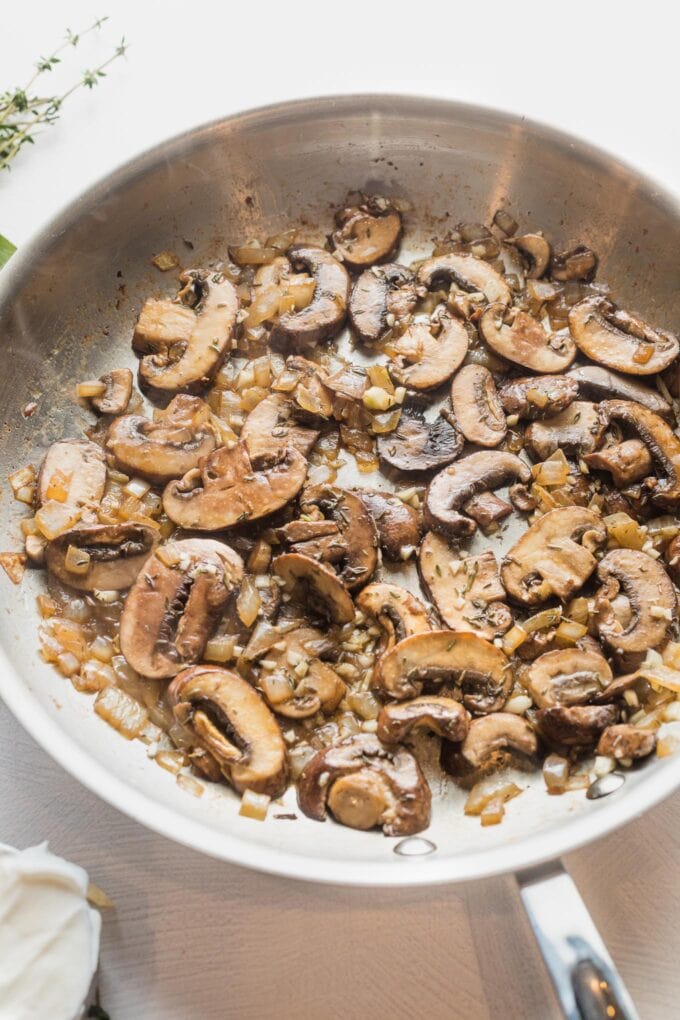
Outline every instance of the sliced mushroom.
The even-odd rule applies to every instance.
[[[606,660],[599,652],[575,648],[563,648],[542,654],[527,668],[523,681],[534,701],[541,709],[558,705],[569,706],[585,704],[595,699],[613,680],[612,670]]]
[[[383,637],[380,651],[386,651],[407,637],[431,630],[428,614],[422,603],[406,589],[398,585],[381,582],[367,585],[356,598],[356,605],[358,609],[376,620],[383,630]]]
[[[674,579],[677,585],[680,581],[680,534],[674,537],[669,543],[664,552],[664,558],[666,562],[668,571]]]
[[[285,645],[279,650],[272,648],[267,651],[267,672],[260,682],[265,698],[276,713],[285,717],[295,719],[308,718],[322,712],[328,715],[334,712],[345,694],[346,685],[334,669],[320,658],[319,654],[327,643],[325,636],[318,629],[306,626],[293,629],[283,636],[277,644]]]
[[[210,420],[210,407],[198,397],[180,394],[172,399],[165,410],[157,412],[154,421],[139,415],[127,415],[114,419],[107,433],[106,448],[117,468],[132,475],[142,477],[156,484],[163,484],[180,477],[198,466],[200,460],[213,452],[218,444]]]
[[[106,466],[103,452],[98,445],[88,440],[74,439],[63,439],[52,444],[45,455],[37,477],[36,490],[36,502],[39,506],[53,498],[62,504],[77,507],[99,503],[104,493],[106,481]]]
[[[465,292],[482,292],[488,302],[498,302],[505,306],[511,303],[512,295],[509,287],[501,275],[486,262],[471,255],[465,254],[451,253],[434,257],[424,262],[417,271],[417,282],[428,290],[436,289],[441,283],[454,283]]]
[[[495,555],[489,548],[481,554],[460,558],[459,553],[443,538],[429,531],[422,541],[419,556],[419,572],[426,592],[446,625],[454,630],[473,632],[490,641],[505,633],[513,623],[512,611],[504,602],[505,591],[501,583]]]
[[[424,682],[455,684],[462,689],[464,705],[471,711],[484,714],[499,711],[505,703],[513,682],[511,665],[502,651],[493,644],[472,633],[443,630],[414,635],[399,642],[380,659],[376,668],[376,685],[391,697],[401,700],[420,695]]]
[[[663,371],[674,361],[680,349],[680,343],[675,335],[667,331],[654,329],[637,317],[618,309],[607,298],[597,295],[585,299],[572,307],[569,313],[569,327],[573,339],[581,351],[594,361],[626,374],[639,375],[649,375]]]
[[[390,466],[402,471],[410,472],[430,470],[450,463],[457,458],[463,448],[464,440],[462,433],[443,417],[436,418],[432,423],[426,422],[422,414],[412,410],[402,412],[399,423],[393,432],[378,437],[378,452],[381,459]]]
[[[186,666],[198,661],[232,590],[240,584],[243,574],[243,561],[231,548],[219,542],[201,539],[189,539],[166,544],[149,556],[126,599],[120,622],[120,648],[128,663],[142,676],[156,679],[174,676]]]
[[[506,764],[509,755],[516,754],[532,759],[538,751],[538,742],[534,731],[526,719],[512,713],[504,712],[495,712],[486,716],[471,720],[467,735],[461,744],[443,743],[441,751],[441,763],[444,770],[453,775],[464,775],[473,771],[488,770]]]
[[[673,408],[660,394],[635,378],[617,373],[598,365],[586,365],[570,369],[566,376],[577,382],[580,395],[598,400],[619,399],[636,402],[663,418],[672,421],[674,417]]]
[[[168,395],[180,392],[192,392],[205,386],[217,372],[230,348],[238,311],[238,298],[233,283],[217,274],[213,275],[191,271],[180,275],[180,281],[198,296],[197,313],[190,312],[193,320],[188,337],[184,329],[177,335],[171,335],[153,343],[155,353],[147,355],[140,362],[139,377],[141,385],[159,395]],[[140,333],[138,324],[134,339],[138,344]],[[150,335],[148,331],[144,334],[148,342]]]
[[[603,587],[597,592],[595,600],[595,622],[599,636],[622,661],[625,669],[635,668],[648,651],[662,645],[666,639],[672,621],[676,619],[677,609],[675,589],[662,564],[641,551],[621,548],[609,551],[599,563],[597,573]],[[630,615],[624,625],[617,616],[613,602],[621,594],[626,598]]]
[[[431,805],[430,789],[414,756],[403,747],[386,748],[373,736],[366,734],[351,737],[317,753],[305,766],[298,781],[298,802],[305,815],[320,821],[326,820],[326,806],[339,823],[364,831],[380,825],[387,836],[407,836],[421,831],[429,825]]]
[[[533,371],[541,373],[561,373],[574,361],[577,348],[569,333],[561,331],[549,335],[538,320],[521,309],[515,308],[508,309],[504,304],[495,304],[488,307],[481,316],[479,326],[482,336],[491,349],[505,359]]]
[[[606,530],[599,515],[591,510],[576,505],[549,511],[528,529],[504,558],[501,570],[503,584],[509,596],[524,605],[535,605],[553,596],[566,601],[582,586],[595,569],[597,562],[591,550],[601,547],[606,542]]]
[[[402,228],[401,217],[398,211],[384,200],[369,199],[365,204],[342,210],[336,217],[338,228],[332,235],[332,241],[335,249],[349,268],[356,270],[362,270],[388,259],[398,249]]]
[[[610,420],[622,422],[637,433],[639,437],[647,446],[654,461],[665,477],[657,478],[654,485],[652,498],[653,502],[665,507],[674,508],[680,501],[680,440],[670,426],[657,415],[641,405],[631,401],[621,400],[608,400],[602,402],[601,407]]]
[[[298,602],[302,603],[315,613],[329,618],[332,622],[341,624],[351,622],[354,618],[354,605],[347,590],[334,571],[317,561],[299,553],[288,553],[278,556],[273,562],[273,570],[283,580],[285,592]]]
[[[482,492],[474,496],[463,505],[462,510],[477,523],[485,534],[492,534],[497,528],[498,523],[510,515],[512,511],[512,505],[496,496],[493,492]]]
[[[266,516],[279,509],[295,497],[304,484],[307,468],[307,461],[298,451],[291,448],[274,450],[270,457],[251,462],[244,444],[240,443],[232,449],[221,447],[201,461],[199,468],[191,470],[181,480],[169,482],[163,493],[163,507],[169,518],[183,528],[201,530],[221,530]]]
[[[249,456],[254,459],[270,454],[273,449],[293,448],[306,458],[309,454],[320,434],[318,430],[298,423],[293,419],[294,408],[292,402],[281,393],[274,392],[261,401],[247,415],[240,435],[241,441],[245,443]]]
[[[507,431],[507,425],[492,373],[481,365],[469,364],[463,366],[456,374],[452,382],[451,397],[454,416],[459,427],[469,442],[485,447],[496,447],[504,438]]]
[[[421,537],[417,512],[397,496],[377,490],[357,489],[354,492],[361,501],[376,526],[379,542],[386,559],[399,562],[407,558],[418,545]]]
[[[322,248],[309,245],[295,245],[288,250],[288,258],[295,269],[302,268],[311,272],[315,282],[315,291],[311,303],[303,310],[282,314],[272,330],[270,339],[273,344],[290,345],[299,349],[313,347],[318,343],[334,336],[341,328],[345,320],[349,298],[350,282],[346,269],[335,257]]]
[[[408,316],[414,310],[417,300],[415,277],[410,269],[395,263],[381,266],[376,266],[363,272],[354,285],[349,302],[349,318],[352,326],[359,339],[366,343],[375,344],[381,339],[388,329]]]
[[[589,467],[609,472],[616,487],[620,489],[644,478],[652,473],[652,459],[646,446],[641,440],[631,439],[624,442],[609,446],[597,452],[586,454],[583,458]]]
[[[398,744],[414,731],[427,730],[449,741],[459,742],[464,740],[470,727],[470,715],[461,703],[451,698],[434,696],[425,696],[405,702],[390,704],[382,707],[378,717],[376,735],[384,744]]]
[[[458,511],[478,493],[500,488],[511,481],[528,482],[531,476],[530,469],[514,454],[497,451],[483,451],[471,454],[446,468],[434,477],[427,488],[424,507],[424,520],[427,528],[452,535],[471,535],[476,529],[475,522]]]
[[[429,390],[446,382],[462,363],[467,352],[469,341],[468,334],[463,323],[442,310],[434,312],[431,325],[414,321],[399,337],[391,339],[386,349],[392,360],[390,367],[391,375],[402,385],[415,390]],[[436,336],[432,331],[433,327],[439,331]]]
[[[104,393],[91,399],[92,406],[102,414],[117,415],[124,413],[132,396],[133,376],[130,369],[123,368],[114,370],[101,376],[100,380],[106,387]]]
[[[133,332],[132,347],[138,353],[152,353],[171,348],[175,344],[187,344],[196,323],[196,314],[188,305],[165,299],[161,300],[149,299],[143,305]],[[186,291],[185,297],[191,292]],[[192,292],[192,297],[197,296]]]
[[[568,376],[558,375],[539,376],[516,378],[507,381],[499,388],[499,396],[503,411],[507,414],[515,414],[521,419],[535,420],[553,416],[565,411],[576,398],[579,390],[578,383]]]
[[[591,747],[596,744],[601,732],[618,721],[619,711],[615,705],[586,705],[566,706],[561,705],[537,710],[535,715],[536,725],[540,733],[550,744],[566,747]]]
[[[630,724],[618,724],[606,728],[601,734],[597,748],[597,754],[619,760],[636,760],[650,755],[656,747],[657,735],[654,731],[647,730]]]
[[[158,543],[158,535],[154,528],[133,522],[126,522],[114,525],[99,525],[81,526],[66,532],[49,542],[45,549],[45,561],[48,568],[59,580],[73,588],[84,591],[116,591],[130,588],[149,555]]]
[[[575,401],[564,411],[543,421],[534,421],[525,429],[525,447],[535,460],[545,460],[559,449],[566,454],[584,455],[595,450],[602,444],[608,423],[608,419],[602,405],[580,401]]]
[[[519,252],[525,265],[527,279],[540,279],[545,273],[551,260],[551,246],[545,237],[540,233],[528,233],[507,239],[506,243],[515,247]]]
[[[550,272],[552,279],[562,282],[573,280],[590,281],[594,277],[598,263],[598,258],[595,252],[585,245],[580,244],[570,249],[554,254],[551,261]]]
[[[312,515],[320,510],[326,520],[332,521],[338,529],[338,538],[333,541],[342,543],[344,550],[338,560],[340,568],[339,577],[349,592],[367,583],[377,566],[378,533],[372,518],[359,497],[352,492],[330,485],[318,485],[306,488],[301,496],[300,507],[303,515]],[[294,550],[305,555],[313,554],[313,550],[302,543]]]
[[[239,792],[247,790],[277,798],[284,793],[287,783],[286,749],[279,725],[272,713],[256,690],[236,673],[214,666],[200,665],[183,670],[168,687],[168,699],[178,722],[192,733],[201,747],[216,761],[224,778]]]

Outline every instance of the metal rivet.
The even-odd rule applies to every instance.
[[[432,853],[437,850],[436,844],[425,838],[415,836],[403,839],[393,847],[395,853],[402,856],[422,856]]]
[[[625,782],[625,776],[619,772],[611,772],[600,777],[591,784],[586,793],[586,797],[591,800],[601,798],[614,792],[620,788]]]

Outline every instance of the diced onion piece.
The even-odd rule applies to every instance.
[[[87,573],[90,567],[91,557],[88,552],[73,545],[69,545],[66,552],[64,561],[65,569],[71,573],[78,575],[83,575]]]
[[[134,739],[142,730],[148,719],[146,710],[134,699],[125,692],[114,686],[107,686],[100,691],[95,701],[95,712],[128,740]]]
[[[100,380],[87,380],[76,385],[76,393],[78,397],[87,399],[89,398],[102,396],[106,391],[106,384]]]
[[[78,690],[90,693],[97,692],[107,686],[115,686],[116,682],[116,676],[111,666],[104,663],[96,659],[88,659],[82,665],[78,682],[74,684]]]
[[[347,703],[351,710],[352,710],[365,721],[377,719],[381,705],[370,691],[351,692],[347,697]]]
[[[532,467],[532,474],[536,482],[542,486],[559,486],[563,485],[567,482],[569,475],[569,470],[568,465],[557,460],[547,460]]]
[[[588,628],[584,625],[570,619],[563,619],[559,624],[556,631],[556,638],[561,644],[573,645],[588,633]]]
[[[661,737],[657,740],[656,751],[656,755],[659,757],[667,757],[674,754],[680,744],[680,738],[675,734],[668,734]]]
[[[526,711],[532,707],[533,701],[527,694],[517,694],[508,699],[503,708],[503,711],[518,715],[523,715]]]
[[[570,768],[569,761],[565,758],[556,754],[549,754],[543,762],[542,771],[547,790],[549,794],[561,794],[566,791],[569,778]]]
[[[223,635],[211,639],[207,642],[204,653],[205,659],[211,662],[216,662],[221,663],[230,661],[235,658],[235,651],[237,640],[236,635]]]
[[[664,665],[677,670],[680,671],[680,644],[674,641],[669,641],[661,654]]]
[[[562,616],[562,612],[561,607],[555,607],[543,610],[535,614],[522,623],[522,627],[528,633],[533,633],[539,630],[548,629],[556,626],[560,623]]]
[[[273,706],[281,704],[289,700],[292,695],[292,688],[290,682],[284,673],[279,672],[270,674],[264,673],[260,676],[259,684],[268,702]]]
[[[168,251],[162,251],[152,258],[152,264],[162,272],[166,272],[181,265],[178,257],[175,253]]]
[[[532,404],[536,407],[542,409],[546,407],[549,401],[548,394],[535,387],[529,387],[526,392],[526,396],[528,403]]]
[[[646,529],[624,512],[618,512],[603,518],[603,522],[606,528],[610,541],[618,547],[641,550],[647,540]]]
[[[366,371],[372,386],[383,389],[390,394],[395,394],[395,389],[388,371],[386,365],[372,365],[367,367]]]
[[[204,785],[191,775],[179,772],[176,778],[177,785],[194,796],[199,797],[203,796],[205,789]]]
[[[35,485],[28,485],[22,487],[16,492],[15,497],[16,500],[25,504],[25,505],[32,506],[35,499]]]
[[[384,412],[374,414],[371,421],[371,429],[374,434],[385,434],[394,431],[398,426],[401,416],[401,409],[397,407]]]
[[[73,527],[81,517],[81,510],[72,506],[65,505],[58,501],[48,500],[37,512],[35,516],[36,523],[40,532],[48,541],[59,536]]]
[[[231,258],[239,265],[243,266],[250,265],[262,265],[269,264],[279,255],[279,251],[275,248],[271,247],[258,247],[254,245],[246,245],[230,249]]]
[[[486,804],[480,813],[480,817],[481,825],[486,827],[491,825],[500,824],[505,814],[504,802],[502,798],[498,797],[494,797]]]
[[[66,651],[58,655],[56,662],[57,667],[64,676],[70,677],[77,673],[80,668],[80,660],[71,652]]]
[[[253,578],[249,575],[246,575],[243,580],[236,604],[237,613],[241,621],[246,627],[250,627],[255,621],[259,613],[262,603],[260,595]]]
[[[272,546],[263,539],[259,539],[251,551],[247,561],[247,568],[250,573],[257,574],[265,574],[267,571],[271,562],[272,552]]]
[[[503,776],[496,775],[482,779],[472,787],[466,800],[464,810],[466,815],[480,815],[485,807],[492,801],[505,802],[519,795],[522,791],[517,784]]]
[[[554,497],[540,483],[534,482],[531,486],[530,490],[531,494],[538,504],[540,509],[544,512],[556,508],[560,505]]]
[[[279,315],[297,311],[307,307],[314,297],[316,284],[313,279],[305,277],[299,277],[290,279],[287,285],[282,288],[278,309]]]
[[[294,390],[299,381],[299,374],[288,370],[284,370],[275,379],[271,386],[272,390],[278,392],[290,392]]]
[[[239,815],[263,822],[266,818],[271,798],[271,797],[265,794],[259,794],[249,790],[245,790],[242,796],[239,811]]]
[[[50,596],[43,594],[39,594],[36,598],[39,613],[42,618],[45,619],[55,616],[58,611],[58,605]]]
[[[8,476],[8,480],[15,495],[24,487],[33,485],[36,479],[36,474],[34,465],[30,464],[20,469],[19,469]]]
[[[651,358],[655,350],[654,345],[641,343],[634,354],[632,360],[638,364],[646,364]]]
[[[647,531],[648,535],[654,543],[663,543],[669,541],[680,532],[680,524],[676,518],[670,515],[663,515],[646,522]]]
[[[609,773],[614,770],[616,763],[614,757],[597,755],[595,758],[593,770],[595,776],[599,778]]]
[[[185,757],[183,753],[179,751],[170,751],[160,750],[154,756],[154,761],[161,767],[172,774],[177,775],[185,764]]]
[[[651,666],[645,661],[638,670],[636,675],[641,678],[646,680],[652,684],[680,694],[680,671],[668,667],[662,664]]]
[[[25,570],[27,557],[22,553],[6,552],[0,554],[0,565],[14,585],[21,584]]]
[[[566,610],[569,620],[580,624],[587,625],[589,620],[589,613],[588,600],[584,597],[579,597],[574,599],[567,605]]]
[[[256,288],[255,296],[248,310],[248,314],[245,323],[247,328],[257,327],[264,322],[273,320],[277,315],[279,310],[280,294],[280,289],[276,286]]]
[[[90,645],[90,653],[99,661],[105,663],[110,663],[113,657],[113,645],[111,640],[103,635],[97,635]]]
[[[140,499],[147,495],[151,487],[149,483],[142,479],[135,477],[130,480],[123,488],[123,492],[130,496],[132,496]]]
[[[316,753],[315,749],[308,744],[301,744],[291,748],[288,753],[288,757],[291,777],[294,781],[297,779],[306,765]]]
[[[511,629],[507,631],[502,640],[502,649],[506,655],[512,655],[521,644],[527,639],[528,635],[526,629],[522,626],[515,624]]]

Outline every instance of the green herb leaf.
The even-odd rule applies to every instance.
[[[6,263],[16,250],[16,246],[6,238],[0,234],[0,269]]]

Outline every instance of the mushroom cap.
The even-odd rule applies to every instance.
[[[304,515],[317,508],[337,526],[340,538],[345,547],[339,577],[349,591],[365,585],[376,569],[378,558],[378,533],[373,520],[359,496],[350,491],[326,484],[307,487],[303,492],[299,503]],[[298,552],[305,553],[304,547]]]
[[[652,458],[646,445],[640,439],[630,439],[624,442],[612,445],[598,451],[585,454],[584,459],[589,467],[610,472],[614,484],[617,488],[622,489],[650,475],[652,470]]]
[[[326,818],[326,803],[340,823],[364,829],[381,824],[387,836],[407,836],[421,831],[429,825],[431,806],[431,792],[415,757],[403,747],[386,748],[372,735],[364,734],[348,738],[318,752],[307,764],[300,775],[297,792],[300,808],[307,816],[321,821]],[[332,790],[340,780],[360,776],[356,785],[342,782],[334,799]]]
[[[379,714],[376,734],[378,739],[387,744],[401,743],[411,732],[425,729],[447,740],[459,742],[465,739],[470,725],[470,715],[461,703],[449,697],[428,695],[407,701],[383,706]]]
[[[217,445],[214,429],[210,423],[210,409],[204,401],[194,396],[179,394],[172,399],[164,411],[159,412],[155,421],[140,415],[126,415],[114,419],[107,432],[106,447],[118,469],[146,479],[155,484],[164,484],[183,475],[198,466],[200,460],[213,452]]]
[[[561,705],[539,709],[535,716],[537,728],[542,736],[551,744],[568,747],[589,747],[595,744],[603,730],[617,722],[619,715],[619,709],[613,705],[588,705],[566,706]]]
[[[375,685],[389,696],[402,700],[420,695],[424,682],[443,683],[458,683],[463,689],[463,702],[468,709],[480,713],[498,711],[506,701],[513,681],[511,665],[504,653],[493,644],[472,633],[443,630],[417,634],[401,641],[382,656],[376,667]]]
[[[502,276],[485,261],[468,254],[451,253],[434,257],[422,263],[417,272],[417,283],[429,290],[435,289],[442,282],[454,283],[464,291],[473,292],[483,292],[488,302],[498,302],[505,306],[511,303],[512,297],[510,289]]]
[[[602,405],[580,401],[574,401],[564,411],[542,421],[534,421],[525,429],[525,447],[535,460],[545,460],[559,449],[566,453],[581,455],[591,453],[602,444],[608,423],[608,419]]]
[[[428,614],[423,604],[410,591],[398,585],[380,582],[367,585],[359,594],[356,599],[357,608],[375,619],[384,631],[383,651],[391,648],[398,642],[409,636],[431,630]]]
[[[404,557],[404,551],[417,547],[420,540],[420,531],[418,515],[416,511],[398,497],[390,493],[377,490],[355,489],[353,491],[363,504],[376,526],[379,542],[385,557],[389,560],[400,562]]]
[[[427,528],[453,535],[471,535],[476,528],[475,522],[468,517],[463,516],[459,511],[472,497],[480,493],[499,488],[511,481],[528,482],[531,476],[530,468],[514,454],[500,451],[481,451],[469,455],[446,468],[433,478],[427,488],[424,507],[424,520]]]
[[[470,724],[468,732],[462,743],[457,746],[451,743],[442,745],[441,762],[446,771],[454,775],[464,775],[473,770],[485,769],[503,764],[507,752],[515,752],[528,757],[534,757],[538,749],[538,743],[535,732],[526,719],[513,713],[503,712],[494,712],[488,715],[473,719]]]
[[[287,313],[281,316],[272,330],[270,338],[272,344],[287,344],[297,348],[312,347],[318,343],[335,335],[341,328],[345,319],[349,299],[350,281],[346,269],[335,257],[322,248],[311,245],[295,245],[286,252],[293,267],[301,266],[310,272],[315,282],[314,295],[309,305],[300,311]]]
[[[665,640],[672,622],[663,615],[655,615],[655,608],[670,613],[674,620],[677,614],[677,601],[674,587],[661,562],[638,550],[621,548],[609,551],[598,564],[597,573],[603,586],[596,594],[595,602],[597,630],[600,638],[618,655],[638,654],[644,656],[649,649],[658,648]],[[611,604],[620,592],[628,601],[630,617],[626,625],[622,625]]]
[[[552,255],[550,273],[552,279],[562,282],[573,280],[591,281],[595,275],[598,263],[598,258],[595,252],[585,245],[580,244],[572,248]]]
[[[519,418],[532,420],[555,416],[565,410],[577,397],[579,390],[578,382],[567,375],[544,375],[509,379],[500,387],[498,392],[503,411],[507,414],[517,414]]]
[[[341,256],[344,263],[351,269],[362,270],[388,259],[397,249],[400,241],[402,229],[401,215],[392,206],[380,211],[375,205],[365,205],[344,211],[341,227],[332,234],[332,241],[335,249]]]
[[[554,595],[565,601],[583,584],[595,569],[597,562],[590,549],[603,545],[606,540],[606,530],[599,515],[593,511],[579,506],[556,508],[546,513],[526,531],[505,557],[501,569],[501,575],[504,586],[511,598],[525,605],[535,605]]]
[[[469,442],[485,447],[496,447],[504,438],[507,431],[507,424],[493,377],[490,371],[482,365],[468,364],[459,369],[452,382],[451,397],[454,416],[459,427]]]
[[[653,752],[656,746],[657,734],[653,731],[645,729],[629,724],[618,724],[607,727],[602,733],[599,740],[596,753],[603,756],[612,757],[618,760],[637,759],[647,756]]]
[[[228,545],[208,539],[187,539],[168,543],[149,556],[127,596],[120,621],[120,648],[129,665],[144,677],[159,679],[174,676],[185,667],[198,661],[232,590],[240,583],[243,575],[243,561]]]
[[[489,305],[480,318],[479,329],[484,339],[492,350],[507,360],[530,370],[541,373],[559,373],[565,370],[575,358],[577,348],[571,336],[566,331],[548,335],[540,322],[535,318],[522,310],[514,308],[509,311],[504,304]],[[509,324],[504,321],[507,316],[510,320]]]
[[[422,414],[412,410],[403,411],[397,428],[392,432],[378,437],[378,452],[382,461],[399,470],[408,472],[428,470],[446,465],[455,460],[463,449],[464,441],[462,433],[443,417],[436,418],[432,423],[426,422]]]
[[[90,525],[77,527],[66,532],[47,543],[45,550],[45,561],[48,568],[59,580],[73,588],[83,591],[115,591],[130,588],[149,555],[158,543],[158,534],[154,528],[134,522],[125,522],[113,525]],[[89,555],[89,566],[84,574],[70,572],[66,565],[66,555],[71,545]]]
[[[433,323],[441,327],[437,336],[433,335],[430,325],[418,322],[411,323],[400,336],[389,341],[388,352],[392,360],[390,365],[391,375],[401,384],[413,390],[430,390],[446,382],[462,363],[468,350],[469,338],[463,322],[440,309]]]
[[[84,506],[99,502],[104,493],[106,481],[106,466],[103,452],[100,446],[88,440],[76,439],[64,439],[51,444],[42,462],[36,481],[36,504],[40,506],[49,499],[48,492],[53,481],[66,489],[67,497],[63,503],[73,506]]]
[[[605,690],[613,678],[612,671],[603,655],[593,650],[573,648],[564,648],[544,653],[532,662],[522,680],[539,709],[559,705],[569,706],[588,703]]]
[[[270,459],[257,466],[251,462],[244,444],[240,443],[231,450],[221,446],[201,462],[199,468],[188,472],[181,480],[169,482],[163,493],[163,507],[169,518],[183,528],[212,531],[230,528],[245,521],[251,521],[268,515],[279,509],[295,497],[304,484],[307,470],[307,461],[296,449],[274,449]]]
[[[525,275],[530,279],[539,279],[545,274],[551,259],[552,249],[546,238],[540,233],[528,233],[506,239],[505,243],[514,246],[523,257],[523,261],[530,263]]]
[[[669,425],[658,415],[636,402],[624,400],[607,400],[602,402],[601,407],[611,421],[620,421],[632,428],[647,446],[656,464],[666,477],[657,479],[652,498],[654,503],[671,509],[680,503],[680,440]]]
[[[575,380],[578,385],[580,395],[593,399],[600,400],[618,399],[636,402],[663,418],[672,421],[674,417],[673,408],[657,391],[644,384],[637,378],[623,375],[599,365],[590,364],[583,366],[578,366],[569,370],[565,377]]]
[[[122,414],[126,409],[132,396],[133,382],[132,370],[125,368],[121,368],[102,375],[100,381],[106,385],[106,391],[100,396],[91,398],[91,404],[100,414],[115,415]]]
[[[319,430],[296,422],[293,417],[294,408],[291,400],[281,393],[273,392],[257,404],[247,415],[240,436],[247,449],[249,457],[254,460],[271,454],[273,449],[293,448],[307,458],[320,434]]]
[[[349,305],[349,319],[355,333],[362,342],[373,344],[378,342],[389,327],[387,319],[388,315],[393,315],[395,320],[400,320],[413,311],[417,301],[417,294],[414,275],[410,269],[395,263],[391,263],[366,270],[356,281],[352,290]]]
[[[199,744],[218,763],[223,775],[238,792],[249,790],[275,798],[282,795],[287,785],[286,749],[278,722],[257,691],[238,674],[217,666],[199,665],[183,670],[168,687],[168,699],[176,719],[193,733]]]
[[[314,612],[327,617],[334,623],[344,624],[352,621],[355,615],[354,604],[345,586],[332,569],[317,561],[300,553],[286,553],[277,557],[272,564],[273,570],[284,582],[284,590],[295,599],[305,605]]]
[[[680,349],[680,343],[675,335],[663,330],[657,330],[627,313],[618,311],[612,303],[599,294],[587,298],[572,307],[569,312],[569,328],[574,341],[587,357],[612,369],[631,375],[650,375],[663,371],[675,360]]]

